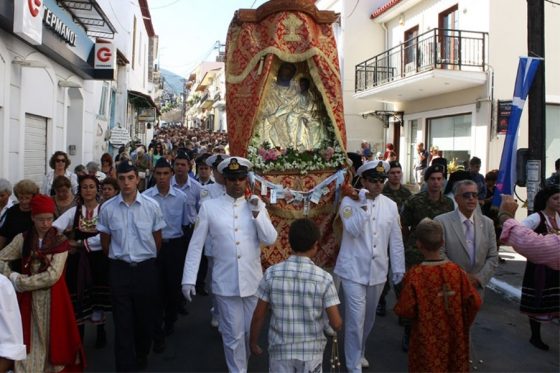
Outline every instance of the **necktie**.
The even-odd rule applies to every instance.
[[[473,266],[475,262],[475,253],[476,253],[475,249],[474,234],[473,224],[470,220],[466,220],[465,219],[464,224],[466,228],[466,235],[465,235],[468,253],[470,257],[471,262],[471,266]]]

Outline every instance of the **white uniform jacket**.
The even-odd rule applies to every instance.
[[[224,196],[226,193],[225,186],[216,182],[214,183],[201,186],[200,197],[200,205],[206,201]],[[204,250],[204,255],[209,257],[213,256],[212,249],[212,243],[209,236],[205,243]]]
[[[213,253],[212,290],[214,294],[224,296],[251,296],[255,294],[262,275],[260,244],[271,245],[276,241],[277,233],[263,204],[262,208],[257,217],[253,217],[250,206],[244,197],[235,199],[227,195],[218,198],[207,200],[202,204],[192,237],[190,242],[184,267],[182,284],[195,284],[203,247],[208,236],[211,240]]]
[[[388,266],[387,246],[389,246],[390,257],[393,273],[405,273],[404,250],[399,216],[396,203],[387,197],[380,194],[373,200],[367,198],[367,211],[361,208],[361,203],[345,196],[338,211],[343,224],[343,232],[341,245],[334,271],[339,277],[364,285],[372,286],[383,283],[387,280]]]

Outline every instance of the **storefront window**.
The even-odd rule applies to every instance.
[[[454,160],[459,166],[469,162],[468,161],[471,157],[472,142],[471,133],[471,129],[472,125],[471,120],[472,115],[470,114],[464,114],[446,117],[427,119],[428,141],[427,147],[436,146],[443,152],[442,156],[450,162]]]
[[[546,104],[546,138],[545,142],[546,146],[545,151],[545,167],[546,177],[549,177],[555,170],[554,164],[556,159],[560,158],[560,105],[556,104]]]

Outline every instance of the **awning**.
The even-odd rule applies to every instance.
[[[82,26],[90,37],[99,37],[113,39],[116,32],[115,28],[111,23],[108,18],[99,5],[96,0],[57,0],[57,3],[71,14],[75,21]]]
[[[140,108],[145,107],[151,107],[156,108],[157,115],[162,115],[158,107],[153,100],[151,96],[138,91],[128,90],[128,98],[129,102],[135,106]]]

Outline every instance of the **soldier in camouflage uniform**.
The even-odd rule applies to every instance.
[[[424,179],[428,189],[413,195],[406,200],[400,215],[403,234],[403,239],[405,247],[405,262],[407,270],[412,266],[420,263],[425,259],[416,247],[416,241],[415,230],[420,221],[427,217],[431,219],[441,214],[455,210],[453,200],[443,194],[443,190],[445,169],[442,165],[436,164],[427,168],[425,172]],[[407,320],[400,319],[401,324],[405,325],[405,330],[402,341],[402,347],[403,351],[408,351],[408,342],[410,334],[410,322]]]
[[[402,168],[401,164],[397,161],[390,161],[390,168],[388,176],[388,181],[384,185],[382,192],[382,194],[388,197],[394,201],[397,205],[399,213],[402,212],[403,205],[406,200],[412,195],[411,191],[407,188],[401,183],[402,177]]]
[[[424,258],[422,254],[416,249],[416,237],[414,233],[416,227],[421,220],[427,217],[431,219],[438,215],[454,210],[454,202],[448,197],[443,195],[444,169],[441,165],[433,165],[428,168],[425,173],[425,180],[428,186],[427,191],[421,192],[411,196],[405,201],[401,215],[401,223],[403,231],[403,238],[405,241],[405,256],[407,269],[414,265],[422,262]]]
[[[390,169],[388,173],[388,180],[384,185],[382,192],[382,194],[393,200],[397,205],[399,213],[402,212],[403,204],[412,194],[409,189],[402,185],[402,165],[397,161],[390,161]],[[379,316],[386,316],[386,296],[390,289],[389,279],[388,281],[387,279],[377,307],[376,314]],[[394,285],[395,292],[399,291],[400,286]]]

